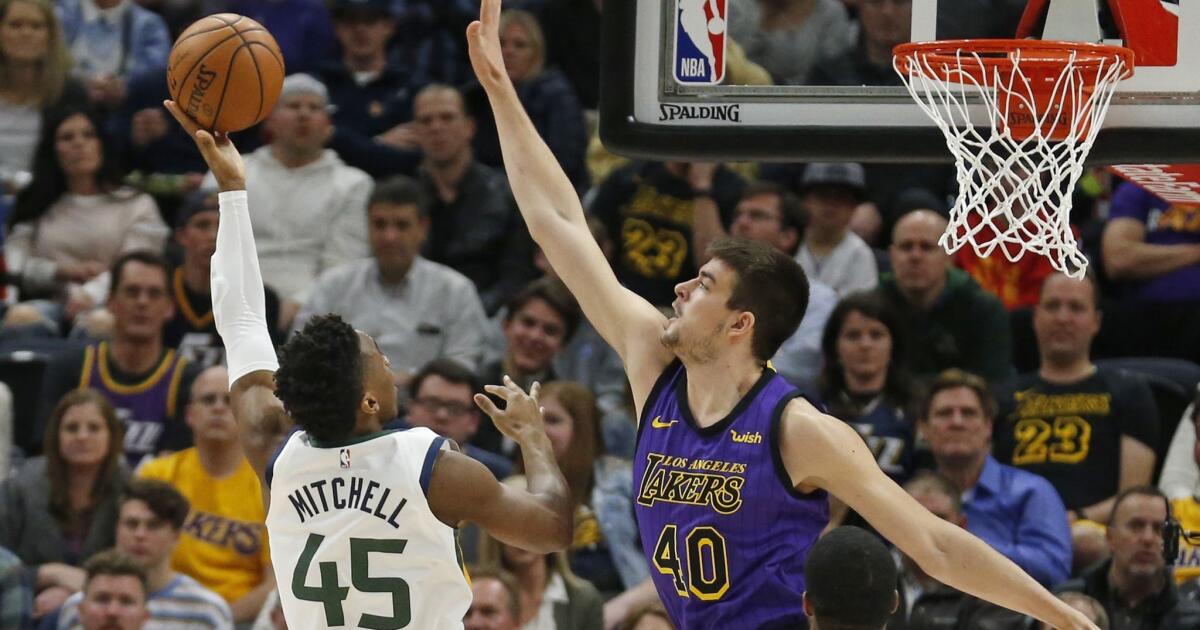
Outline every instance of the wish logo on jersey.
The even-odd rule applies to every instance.
[[[727,0],[678,0],[676,7],[676,19],[674,77],[679,83],[694,84],[716,84],[722,81],[725,75],[726,49]]]

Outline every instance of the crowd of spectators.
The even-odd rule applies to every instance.
[[[0,318],[0,629],[162,625],[183,614],[209,628],[283,628],[257,481],[241,450],[211,307],[209,268],[219,218],[216,192],[191,141],[164,113],[166,59],[174,37],[200,16],[227,10],[257,19],[278,39],[289,71],[277,106],[263,123],[234,136],[243,154],[272,335],[278,345],[313,316],[333,311],[374,337],[391,364],[404,408],[389,428],[423,426],[454,440],[508,484],[524,484],[517,448],[481,416],[471,396],[506,373],[523,387],[540,380],[548,434],[575,501],[575,539],[567,552],[538,556],[464,530],[461,543],[474,578],[466,628],[668,628],[639,545],[631,500],[636,414],[620,360],[586,320],[526,231],[511,195],[489,104],[471,74],[462,33],[479,11],[473,0],[0,0],[0,213],[4,229]],[[1193,400],[1200,375],[1200,208],[1167,203],[1098,169],[1085,173],[1070,220],[1092,268],[1082,281],[1060,275],[1039,257],[949,255],[938,245],[956,189],[948,166],[844,163],[770,164],[630,161],[603,151],[596,132],[602,0],[511,0],[499,32],[507,69],[525,108],[585,203],[593,234],[626,288],[668,309],[678,283],[695,276],[711,241],[726,236],[758,240],[794,256],[813,284],[807,315],[770,364],[811,399],[858,431],[884,471],[931,512],[974,533],[1048,587],[1112,628],[1200,628],[1200,546],[1183,540],[1176,558],[1164,558],[1161,533],[1168,516],[1200,534],[1200,414]],[[729,0],[730,81],[810,85],[897,85],[890,50],[909,36],[911,0]],[[899,602],[888,628],[1028,628],[1031,622],[941,585],[897,554]],[[964,36],[985,37],[1019,15],[1024,2],[963,0],[938,19]],[[835,500],[831,526],[868,523]]]

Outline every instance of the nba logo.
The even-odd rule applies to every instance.
[[[725,73],[727,6],[728,0],[678,0],[676,8],[674,75],[676,81],[685,84],[715,85],[722,81]]]
[[[341,469],[348,469],[351,467],[350,460],[350,452],[348,448],[341,448],[339,454],[339,461]]]

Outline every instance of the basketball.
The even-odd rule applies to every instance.
[[[259,23],[247,17],[230,13],[220,13],[198,20],[181,33],[169,54],[167,74],[168,89],[171,97],[185,113],[206,130],[229,133],[245,129],[264,119],[272,110],[279,96],[285,72],[282,54],[273,36]]]

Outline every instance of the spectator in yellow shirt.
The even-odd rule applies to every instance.
[[[1177,584],[1181,586],[1190,581],[1200,580],[1200,545],[1190,541],[1188,537],[1181,537],[1178,556],[1176,557],[1174,573]],[[1176,498],[1171,501],[1172,516],[1177,520],[1184,531],[1200,534],[1200,486],[1193,490],[1192,496]],[[1193,447],[1193,456],[1198,466],[1200,466],[1200,394],[1198,394],[1196,401],[1190,409],[1193,411],[1191,417],[1183,417],[1182,422],[1192,422],[1196,427],[1197,438]]]
[[[173,568],[194,578],[223,597],[232,607],[235,623],[253,621],[275,584],[268,547],[260,483],[242,451],[238,425],[229,404],[228,377],[225,367],[213,366],[201,373],[194,382],[185,415],[187,424],[193,430],[195,446],[146,463],[139,472],[141,476],[165,481],[176,487],[190,502],[191,510],[184,525],[180,541],[172,557]]]

